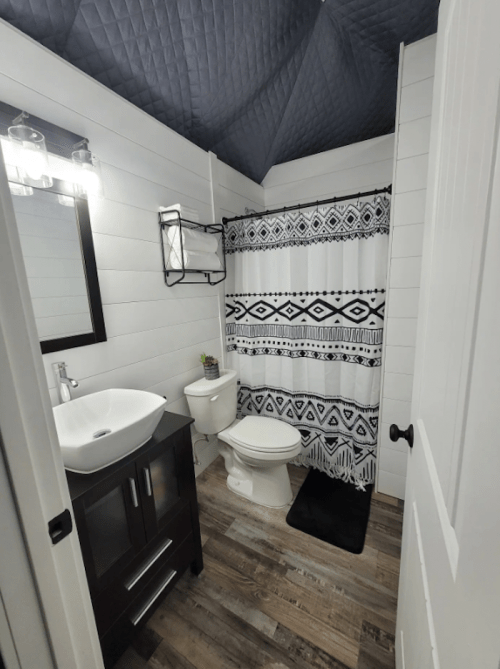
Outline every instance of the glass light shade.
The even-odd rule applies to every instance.
[[[9,186],[11,194],[17,196],[24,196],[24,197],[33,195],[33,188],[22,184],[13,182],[9,182]]]
[[[75,175],[75,189],[78,196],[85,198],[91,197],[98,198],[103,198],[103,192],[101,168],[100,160],[88,150],[82,149],[72,152],[72,160],[76,170]]]
[[[33,195],[33,189],[31,186],[27,186],[20,183],[20,178],[19,169],[14,165],[5,163],[5,164],[10,191],[12,195],[23,196],[28,196]],[[10,141],[5,143],[10,146]],[[7,158],[6,152],[4,155]]]
[[[75,207],[75,203],[74,198],[71,197],[66,195],[58,194],[57,196],[58,202],[60,205],[74,208]]]
[[[13,150],[20,183],[29,186],[40,188],[49,188],[54,184],[49,172],[48,155],[43,134],[26,125],[21,124],[9,127],[8,134]]]

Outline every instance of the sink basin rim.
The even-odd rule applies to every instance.
[[[65,468],[78,474],[90,474],[114,464],[139,448],[150,440],[164,412],[167,401],[159,395],[147,391],[130,389],[108,389],[89,394],[53,408],[54,417]],[[98,438],[93,436],[105,428],[111,430]]]

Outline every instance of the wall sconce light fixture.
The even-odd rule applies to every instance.
[[[60,205],[73,208],[74,210],[75,205],[74,198],[66,195],[60,194],[57,195],[58,202]]]
[[[54,184],[49,172],[48,155],[44,135],[24,122],[30,116],[24,111],[13,120],[13,125],[8,128],[8,135],[15,158],[15,167],[17,171],[16,181],[20,184],[29,187],[21,194],[28,195],[30,187],[49,188]]]
[[[78,196],[87,199],[88,197],[103,198],[103,188],[102,181],[101,166],[99,158],[88,149],[88,139],[84,139],[73,147],[76,149],[72,153],[72,159],[75,170],[75,191]]]
[[[33,189],[31,186],[27,186],[16,182],[9,181],[9,185],[10,191],[12,195],[21,196],[29,196],[33,195]]]

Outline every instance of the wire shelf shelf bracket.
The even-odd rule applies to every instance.
[[[226,277],[225,232],[224,224],[208,224],[200,223],[183,218],[177,209],[159,211],[159,222],[163,269],[165,284],[169,287],[179,284],[207,284],[214,286],[224,281]],[[219,248],[221,252],[222,258],[217,254],[221,262],[222,269],[218,270],[190,269],[186,268],[183,248],[182,233],[182,228],[195,229],[210,234],[220,235],[220,241]],[[173,226],[179,226],[180,252],[181,267],[177,270],[169,266],[169,259],[172,249],[167,238],[167,230]],[[203,275],[205,279],[199,281],[186,279],[194,275]]]

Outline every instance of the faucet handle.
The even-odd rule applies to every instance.
[[[65,370],[67,366],[65,362],[56,362],[52,364],[52,367],[55,373]]]
[[[57,362],[52,364],[53,372],[56,380],[56,384],[59,384],[60,381],[67,378],[67,371],[66,373],[67,366],[65,362]]]

